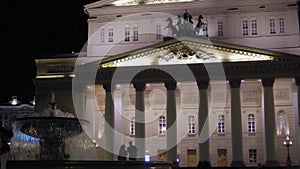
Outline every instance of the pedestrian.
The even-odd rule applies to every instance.
[[[119,151],[118,160],[123,161],[125,161],[127,156],[127,152],[125,148],[126,148],[126,147],[123,143],[120,147]]]
[[[132,141],[129,141],[129,147],[127,147],[127,151],[129,155],[129,160],[136,160],[137,155],[137,151],[138,151],[136,146],[134,145],[132,145]]]

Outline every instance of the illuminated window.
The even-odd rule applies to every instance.
[[[252,35],[257,35],[257,22],[254,18],[251,22],[252,28]]]
[[[162,36],[161,31],[161,25],[159,24],[157,25],[156,26],[156,38],[157,40],[161,40]]]
[[[248,21],[247,20],[243,20],[242,23],[242,34],[244,35],[248,35]]]
[[[109,28],[108,31],[108,42],[113,42],[113,28]]]
[[[248,117],[248,132],[251,133],[255,133],[256,132],[255,125],[255,118],[254,114],[249,114]]]
[[[125,41],[130,41],[130,28],[129,27],[125,27]]]
[[[130,136],[134,136],[135,134],[135,119],[136,118],[132,117],[130,123]]]
[[[224,115],[219,115],[218,118],[218,133],[223,134],[225,133],[225,119]]]
[[[255,149],[249,149],[249,162],[252,163],[256,163],[257,161],[257,150]]]
[[[105,43],[105,30],[106,29],[102,28],[100,30],[100,43]]]
[[[218,36],[223,36],[223,23],[224,22],[220,21],[218,23]]]
[[[159,135],[165,135],[166,131],[166,120],[165,116],[160,116],[159,119]]]
[[[275,28],[275,20],[276,19],[272,18],[269,20],[270,24],[270,34],[275,34],[276,33]]]
[[[188,134],[193,135],[195,134],[195,117],[193,116],[189,116],[188,119]]]
[[[280,33],[285,33],[285,22],[283,17],[280,17],[279,19],[279,23]]]
[[[138,27],[133,27],[133,41],[138,41]]]

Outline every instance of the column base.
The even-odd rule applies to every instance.
[[[231,163],[231,167],[245,167],[245,165],[244,161],[232,161]]]
[[[280,166],[279,162],[277,161],[266,161],[265,164],[266,167],[276,167]]]

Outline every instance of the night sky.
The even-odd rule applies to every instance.
[[[1,59],[2,59],[0,68],[1,76],[1,80],[0,103],[6,103],[10,100],[12,96],[16,96],[25,103],[33,97],[35,89],[32,81],[35,77],[36,71],[35,59],[43,57],[53,56],[57,54],[63,54],[80,51],[87,39],[87,31],[88,27],[87,22],[88,17],[84,12],[84,5],[98,0],[77,0],[73,1],[61,0],[34,0],[20,1],[10,0],[1,3],[1,27],[2,29],[1,34],[2,46]]]

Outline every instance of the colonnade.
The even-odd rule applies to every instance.
[[[264,142],[265,149],[265,166],[279,166],[276,156],[276,130],[273,89],[274,78],[262,78],[263,94],[262,95],[264,110],[264,123],[265,143]],[[232,159],[231,166],[236,167],[245,166],[243,159],[243,149],[242,126],[240,86],[242,80],[238,79],[230,79],[229,82],[231,90],[231,124],[232,132],[231,130],[232,144]],[[166,139],[167,145],[167,160],[175,162],[177,157],[177,147],[176,143],[177,139],[176,112],[176,97],[175,92],[177,87],[177,83],[172,81],[173,82],[165,82],[165,86],[167,93],[167,101],[166,105],[167,123]],[[142,82],[138,83],[133,83],[136,93],[135,118],[136,134],[135,132],[136,144],[139,150],[138,157],[143,157],[143,153],[145,152],[145,140],[139,138],[145,138],[145,113],[144,92],[146,83]],[[113,160],[113,154],[111,152],[114,140],[113,133],[110,128],[114,129],[114,105],[112,95],[113,89],[111,84],[102,84],[106,92],[105,99],[105,121],[107,122],[105,128],[105,146],[109,149],[105,153],[105,160]],[[209,81],[207,80],[197,81],[199,92],[199,110],[198,114],[199,120],[198,119],[199,134],[202,129],[208,116],[208,101],[207,92]],[[203,142],[199,142],[199,161],[210,161],[210,145],[209,139]],[[300,107],[300,80],[296,79],[298,102],[298,123],[300,126],[300,117],[299,113]],[[299,139],[297,145],[300,142]]]

